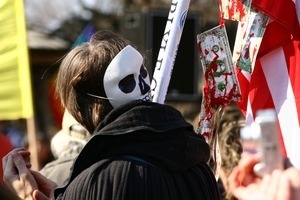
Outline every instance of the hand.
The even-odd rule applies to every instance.
[[[54,182],[48,179],[38,172],[31,170],[30,171],[31,173],[34,177],[38,185],[39,189],[38,191],[36,190],[33,195],[36,200],[41,200],[54,199],[54,191],[57,186],[58,185]]]
[[[246,186],[250,184],[251,183],[260,182],[261,180],[261,178],[257,177],[253,170],[254,166],[261,161],[261,160],[260,156],[253,154],[249,154],[251,153],[244,152],[238,164],[232,171],[232,172],[229,177],[229,181],[231,185],[231,187],[235,187],[234,188],[241,186]]]
[[[21,199],[25,199],[27,200],[31,199],[38,200],[46,200],[54,197],[54,190],[58,185],[56,183],[48,179],[42,175],[38,172],[30,170],[30,164],[26,164],[25,162],[29,157],[31,153],[22,148],[18,148],[13,150],[9,153],[3,158],[3,168],[4,174],[3,179],[6,185],[18,195]]]
[[[285,182],[288,182],[285,184],[290,186],[288,191],[290,192],[290,197],[292,197],[288,199],[300,199],[300,170],[295,168],[296,167],[291,167],[287,169],[283,172],[283,180],[280,181],[280,185],[285,185],[284,181]],[[286,194],[287,196],[289,195],[287,194]],[[283,197],[282,199],[284,199]]]
[[[236,198],[244,200],[252,199],[261,200],[259,199],[267,200],[286,199],[284,200],[295,199],[300,199],[300,170],[292,167],[283,171],[277,170],[273,171],[273,173],[269,175],[265,175],[261,178],[256,176],[253,170],[254,165],[260,161],[259,157],[252,155],[248,154],[244,154],[237,167],[233,171],[229,178],[229,182],[232,192]]]
[[[28,168],[30,168],[30,165],[26,165],[25,160],[29,159],[30,153],[23,148],[18,148],[13,150],[9,153],[2,159],[3,167],[3,180],[6,185],[12,190],[22,199],[33,199],[32,194],[34,190],[38,189],[37,183]]]

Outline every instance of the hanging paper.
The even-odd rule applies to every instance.
[[[248,20],[244,22],[239,22],[233,53],[233,62],[237,67],[250,73],[252,73],[254,67],[257,54],[268,22],[269,18],[261,12],[252,10],[250,14]]]
[[[234,102],[240,101],[241,95],[232,60],[232,56],[226,31],[224,24],[218,26],[196,36],[200,55],[200,58],[205,78],[205,85],[203,88],[203,96],[200,115],[198,124],[199,126],[197,132],[203,136],[210,145],[212,149],[211,158],[214,164],[214,172],[216,179],[218,179],[221,160],[218,145],[217,137],[213,135],[214,133],[214,127],[216,114],[222,111],[223,107]]]
[[[221,19],[226,19],[234,21],[243,21],[247,20],[247,15],[249,14],[250,10],[251,0],[219,0],[219,4],[220,16]]]
[[[224,25],[220,25],[216,27],[198,35],[197,40],[200,54],[200,58],[204,73],[206,82],[205,88],[204,89],[205,97],[209,101],[212,108],[216,108],[219,106],[224,106],[231,103],[236,102],[240,100],[240,91],[238,83],[236,77],[234,67],[232,60],[232,56],[225,27]]]

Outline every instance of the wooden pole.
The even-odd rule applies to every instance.
[[[28,146],[29,150],[31,153],[30,158],[30,162],[32,166],[31,169],[38,171],[39,169],[38,153],[37,144],[36,130],[35,126],[35,122],[34,117],[31,117],[26,120],[27,122],[27,128]]]

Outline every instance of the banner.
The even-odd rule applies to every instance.
[[[183,30],[190,2],[190,0],[173,0],[171,4],[167,21],[161,44],[160,49],[155,68],[151,85],[151,91],[152,101],[163,104],[165,100],[173,68],[177,54],[177,52]]]
[[[28,118],[33,117],[33,109],[31,85],[30,72],[28,54],[28,50],[26,38],[26,30],[24,9],[23,0],[1,0],[0,3],[0,76],[0,120],[13,120],[21,118]]]

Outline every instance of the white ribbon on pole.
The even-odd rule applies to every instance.
[[[190,0],[172,0],[171,7],[169,12],[167,21],[158,56],[151,84],[151,91],[152,101],[159,103],[164,103],[168,88],[171,77],[172,71],[175,61],[179,44],[187,15],[190,2]]]

